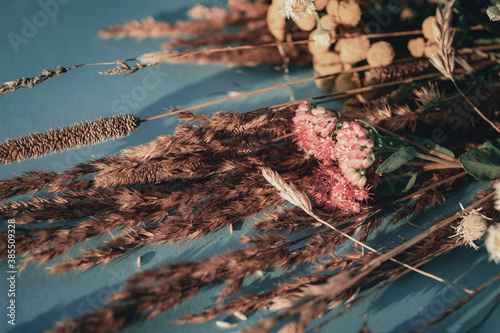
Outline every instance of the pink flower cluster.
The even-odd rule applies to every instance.
[[[336,137],[337,141],[333,151],[334,157],[338,162],[340,168],[345,176],[352,184],[360,186],[365,186],[367,182],[366,171],[373,161],[372,157],[373,153],[371,148],[374,146],[373,140],[369,139],[367,129],[362,127],[358,121],[349,122],[345,121],[341,129],[336,132]]]
[[[309,103],[303,103],[297,108],[294,120],[294,132],[298,146],[308,154],[313,156],[321,161],[320,167],[315,171],[311,181],[310,191],[317,203],[323,205],[328,210],[340,209],[356,213],[360,213],[360,202],[369,198],[369,188],[376,185],[379,176],[369,169],[373,162],[373,142],[369,137],[369,132],[357,121],[344,121],[341,128],[334,132],[339,119],[327,113],[325,109],[321,107],[310,109]],[[367,178],[368,171],[371,171],[369,177]]]
[[[331,159],[331,155],[333,152],[334,142],[332,137],[335,127],[338,122],[338,119],[327,112],[325,108],[321,107],[310,109],[309,104],[304,101],[298,108],[293,119],[294,125],[293,130],[298,146],[302,148],[308,155],[313,156],[320,160],[326,161]]]
[[[336,166],[328,166],[322,165],[320,168],[316,169],[311,179],[310,192],[312,196],[319,205],[323,205],[326,210],[330,211],[334,211],[338,209],[355,213],[359,213],[361,209],[360,202],[369,198],[369,193],[368,188],[355,185],[349,182],[344,176],[340,168]]]

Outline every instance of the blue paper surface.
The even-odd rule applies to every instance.
[[[187,107],[229,96],[233,91],[244,92],[312,76],[312,68],[293,68],[286,74],[269,66],[253,68],[226,67],[221,65],[164,64],[126,76],[105,76],[97,74],[114,66],[84,67],[42,83],[32,89],[23,88],[0,97],[0,141],[84,121],[126,112],[144,119],[164,112],[163,107]],[[91,62],[106,62],[134,57],[157,50],[164,40],[144,39],[103,40],[96,36],[97,29],[150,16],[170,22],[186,19],[186,12],[196,4],[226,6],[225,1],[181,1],[57,0],[27,1],[0,2],[0,82],[38,75],[45,69]],[[104,306],[106,296],[118,290],[125,280],[136,272],[149,269],[161,264],[197,260],[237,248],[241,235],[248,234],[252,221],[246,221],[231,234],[224,229],[202,239],[179,243],[147,246],[105,266],[92,268],[85,272],[73,272],[57,275],[44,275],[45,267],[30,266],[16,277],[16,326],[7,324],[8,289],[6,261],[0,262],[0,332],[41,332],[65,317],[78,317]],[[467,295],[422,276],[409,273],[326,326],[322,332],[357,332],[368,312],[367,322],[371,332],[410,332],[434,317]],[[171,117],[145,123],[130,136],[93,146],[0,166],[0,179],[6,179],[24,171],[37,170],[64,171],[77,163],[97,157],[117,154],[121,149],[148,142],[159,135],[172,133],[177,121]],[[474,289],[499,271],[500,266],[488,261],[482,239],[479,251],[468,248],[457,249],[426,265],[422,269],[470,289]],[[170,321],[191,313],[199,313],[212,306],[223,285],[214,285],[192,299],[150,321],[137,323],[124,332],[226,332],[234,330],[220,328],[212,321],[202,324],[175,325]],[[476,325],[490,309],[500,291],[500,284],[496,283],[473,301],[441,323],[430,328],[429,332],[463,332]],[[291,95],[297,98],[323,94],[310,83],[212,106],[196,111],[208,114],[221,110],[245,111],[289,100]],[[438,206],[412,222],[423,225],[433,222],[442,214],[456,211],[460,202],[465,205],[471,202],[471,193],[487,184],[473,183],[447,196],[446,204]],[[381,247],[399,241],[398,235],[408,239],[419,231],[406,224],[382,227],[369,238],[373,247]],[[278,271],[265,273],[264,277],[250,276],[243,289],[249,292],[263,291],[282,281],[288,281],[290,277]],[[500,319],[500,309],[496,308],[493,315],[473,332],[496,332]],[[244,322],[228,318],[238,324],[237,330],[266,316],[270,313],[262,309]],[[91,239],[71,251],[69,255],[76,255],[82,249],[93,248],[106,239]],[[319,324],[337,313],[333,311],[315,323]],[[300,267],[294,273],[303,275],[307,269]],[[139,94],[140,87],[146,87],[146,96]],[[142,256],[142,267],[137,266],[138,256]],[[48,265],[62,260],[58,258]]]

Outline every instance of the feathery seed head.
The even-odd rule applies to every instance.
[[[491,220],[491,219],[479,213],[481,209],[474,209],[467,213],[462,216],[458,226],[454,227],[455,231],[456,231],[454,235],[456,237],[462,238],[465,244],[470,246],[477,250],[478,246],[474,242],[475,240],[479,240],[484,234],[488,228],[488,224],[486,220]],[[463,206],[461,205],[461,206],[463,210]]]

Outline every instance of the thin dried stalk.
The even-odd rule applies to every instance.
[[[500,279],[500,272],[480,286],[471,294],[458,302],[453,306],[447,309],[440,315],[435,318],[431,321],[416,330],[415,333],[423,332],[425,330],[429,327],[441,321],[460,308],[469,302],[474,298],[480,293],[482,292],[492,284]]]
[[[41,75],[35,77],[18,79],[17,80],[5,82],[0,88],[0,95],[12,92],[22,87],[26,87],[31,88],[36,85],[46,80],[56,76],[61,75],[75,68],[80,66],[74,66],[67,68],[58,66],[56,71],[49,69],[43,71]]]

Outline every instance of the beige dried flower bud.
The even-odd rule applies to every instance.
[[[318,75],[322,76],[323,75],[333,74],[342,71],[343,67],[339,57],[338,53],[331,51],[333,52],[327,52],[313,58],[313,65],[314,69]]]
[[[425,44],[425,42],[423,38],[419,37],[419,38],[412,39],[408,42],[407,46],[412,56],[418,58],[424,56]]]
[[[359,6],[356,2],[350,0],[348,1],[344,1],[340,2],[338,10],[338,16],[339,22],[343,25],[347,27],[353,27],[358,25],[361,19],[361,10]]]
[[[368,51],[367,56],[367,60],[368,64],[374,67],[385,66],[389,65],[393,62],[395,55],[394,50],[390,43],[384,41],[380,41],[371,45]]]
[[[367,53],[370,46],[370,42],[368,38],[363,36],[358,37],[341,39],[336,43],[335,50],[340,53],[340,58],[343,63],[350,64],[354,64],[358,62],[366,59]]]
[[[429,16],[423,21],[422,26],[422,32],[424,36],[430,43],[434,43],[435,41],[433,29],[434,23],[435,25],[436,20],[434,16]]]
[[[329,15],[333,15],[331,16],[337,17],[338,14],[339,2],[338,0],[329,0],[325,7],[328,14]]]
[[[349,0],[346,1],[330,0],[326,6],[327,13],[335,18],[337,22],[347,27],[353,27],[358,25],[360,21],[361,17],[361,10],[359,6],[355,1]]]
[[[282,16],[281,11],[281,7],[277,2],[273,2],[268,8],[267,15],[267,25],[270,32],[277,40],[282,41],[284,40],[286,31],[285,29],[286,25],[286,19]]]
[[[491,225],[488,229],[488,234],[485,241],[486,248],[490,256],[488,260],[493,261],[497,264],[500,264],[500,223],[495,223],[497,224]]]
[[[330,30],[332,32],[334,31],[337,25],[335,18],[331,15],[323,15],[320,20],[322,28],[326,30]]]

